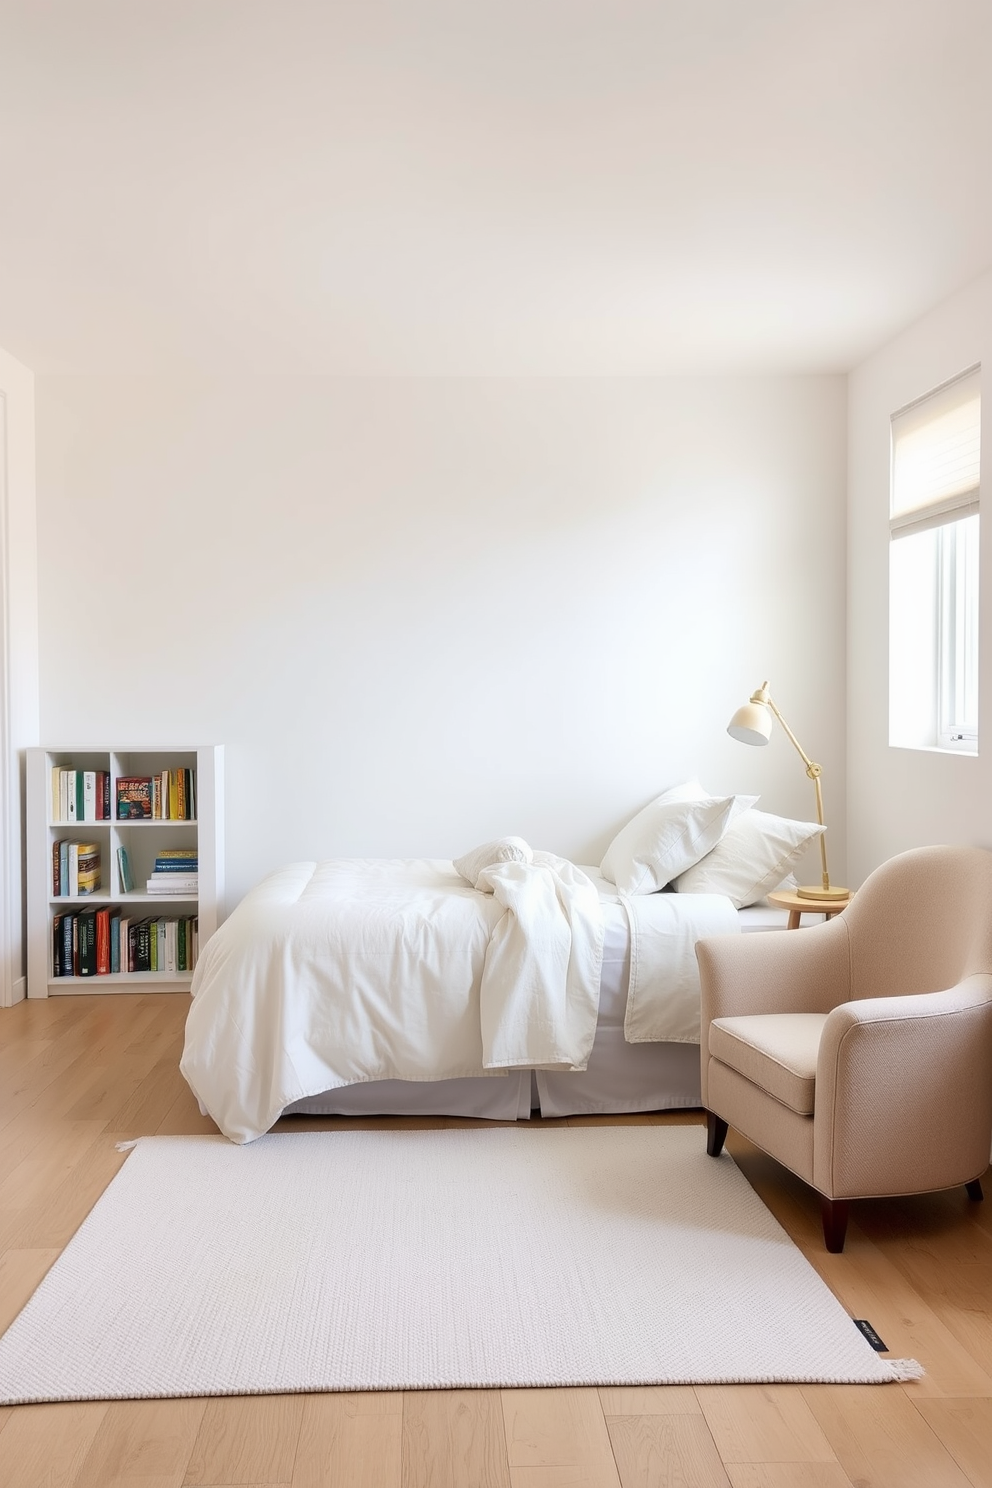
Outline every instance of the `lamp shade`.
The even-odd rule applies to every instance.
[[[739,708],[734,714],[728,725],[727,731],[729,735],[740,742],[752,745],[766,745],[769,741],[773,724],[773,719],[770,711],[766,705],[752,701]]]

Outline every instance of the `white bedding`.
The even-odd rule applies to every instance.
[[[195,976],[181,1070],[203,1106],[233,1141],[248,1142],[268,1129],[284,1110],[307,1097],[366,1082],[421,1082],[492,1076],[509,1067],[584,1070],[596,1031],[606,925],[618,915],[616,890],[600,881],[595,886],[574,866],[544,854],[537,865],[500,865],[492,894],[472,890],[445,860],[346,860],[291,865],[272,875],[248,895],[204,949]],[[529,1004],[517,995],[525,982],[534,994]],[[685,895],[685,916],[693,915],[692,898]]]

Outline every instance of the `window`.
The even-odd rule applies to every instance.
[[[976,367],[894,414],[891,421],[890,582],[890,676],[889,743],[896,746],[978,752],[978,681],[980,408],[979,371]]]

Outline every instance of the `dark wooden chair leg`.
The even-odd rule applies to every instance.
[[[982,1186],[979,1179],[975,1179],[965,1185],[967,1194],[969,1199],[975,1202],[982,1201],[984,1196]]]
[[[706,1116],[707,1132],[707,1154],[713,1157],[718,1157],[721,1153],[728,1131],[728,1123],[707,1110]]]
[[[831,1253],[842,1253],[844,1246],[849,1213],[849,1202],[845,1200],[833,1200],[821,1195],[821,1208],[824,1239],[827,1251]]]

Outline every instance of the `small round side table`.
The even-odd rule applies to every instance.
[[[822,914],[829,918],[842,912],[850,902],[850,898],[843,900],[820,900],[801,896],[790,890],[780,890],[767,894],[768,902],[778,908],[787,910],[789,915],[787,928],[791,930],[800,927],[802,912]]]

